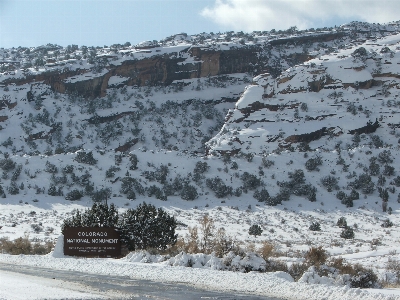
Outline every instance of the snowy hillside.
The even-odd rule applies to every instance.
[[[386,268],[388,260],[399,260],[400,182],[399,166],[400,114],[400,23],[380,25],[354,22],[341,27],[304,31],[270,32],[176,35],[161,41],[144,42],[138,45],[115,45],[105,48],[48,45],[36,48],[1,49],[0,100],[0,237],[13,239],[26,235],[33,241],[53,241],[59,236],[62,221],[75,210],[90,207],[94,201],[114,203],[123,211],[145,201],[164,208],[179,220],[178,235],[184,239],[205,214],[212,218],[216,229],[221,228],[245,251],[256,251],[267,241],[275,246],[275,258],[290,263],[302,260],[302,254],[312,246],[321,246],[334,257],[344,256],[348,261],[372,268],[389,284],[398,284],[400,277]],[[335,225],[340,217],[345,217],[355,238],[341,238],[343,229]],[[259,237],[249,236],[250,225],[259,225],[263,231]],[[319,223],[321,230],[310,230],[310,224]]]

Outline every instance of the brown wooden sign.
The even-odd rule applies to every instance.
[[[64,229],[64,255],[90,257],[117,257],[121,255],[121,245],[119,233],[113,228],[85,227],[70,227]]]

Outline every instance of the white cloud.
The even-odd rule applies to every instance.
[[[286,29],[292,26],[296,26],[300,29],[325,26],[325,21],[330,20],[332,25],[332,21],[345,19],[357,21],[377,22],[382,23],[398,20],[400,8],[400,0],[292,0],[215,0],[214,6],[203,8],[201,15],[222,26],[236,30],[253,31],[251,30]]]

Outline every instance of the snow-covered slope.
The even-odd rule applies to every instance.
[[[223,37],[215,35],[190,37],[183,34],[164,41],[99,49],[93,54],[82,48],[63,49],[53,45],[40,49],[2,49],[7,68],[1,75],[2,89],[0,96],[0,197],[0,233],[2,237],[16,238],[28,234],[31,239],[52,240],[59,235],[61,222],[75,209],[82,209],[106,198],[123,210],[144,201],[164,207],[180,221],[178,232],[182,238],[188,233],[188,226],[198,226],[199,218],[207,214],[243,247],[267,241],[274,243],[282,256],[294,258],[311,246],[322,246],[333,255],[352,255],[349,260],[374,268],[382,275],[389,257],[398,259],[400,207],[399,200],[400,187],[399,166],[400,110],[399,87],[400,39],[398,23],[384,25],[352,23],[338,28],[319,32],[231,34]],[[150,75],[142,69],[124,76],[129,64],[158,60],[160,55],[179,65],[197,66],[198,75],[150,85],[134,80]],[[220,66],[229,66],[237,57],[225,58],[235,48],[254,51],[259,62],[251,65],[252,73],[230,72]],[[335,221],[343,215],[355,232],[355,239],[342,239]],[[218,51],[218,63],[206,65],[193,54],[201,50],[212,61]],[[264,232],[256,239],[248,235],[251,224],[259,224]],[[54,61],[32,66],[21,64],[27,59],[39,58]],[[322,231],[309,231],[311,222],[320,222]],[[380,226],[388,217],[395,224],[390,228]],[[202,77],[207,66],[211,72]]]
[[[288,69],[275,79],[269,74],[260,75],[254,78],[253,85],[248,86],[233,110],[228,113],[226,122],[220,133],[207,144],[210,151],[231,151],[258,154],[270,153],[278,147],[294,147],[302,141],[309,143],[311,148],[329,151],[334,150],[338,141],[351,146],[355,130],[366,126],[368,122],[375,123],[378,119],[379,127],[368,133],[377,133],[383,140],[384,144],[396,146],[398,138],[394,129],[399,121],[397,117],[399,80],[400,48],[400,35],[397,34],[375,42],[368,40],[353,47],[313,59],[302,65]],[[366,135],[360,145],[369,143]],[[316,136],[304,136],[316,132]]]

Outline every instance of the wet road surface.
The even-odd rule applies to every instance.
[[[195,288],[184,284],[174,283],[163,283],[146,280],[140,280],[134,279],[124,276],[115,276],[91,274],[65,270],[58,270],[29,266],[8,264],[0,263],[0,270],[19,274],[56,280],[65,282],[62,288],[94,294],[92,299],[138,299],[181,300],[198,300],[202,299],[223,300],[283,300],[276,298],[269,298],[264,296],[237,294],[230,292],[209,291],[209,290]]]

